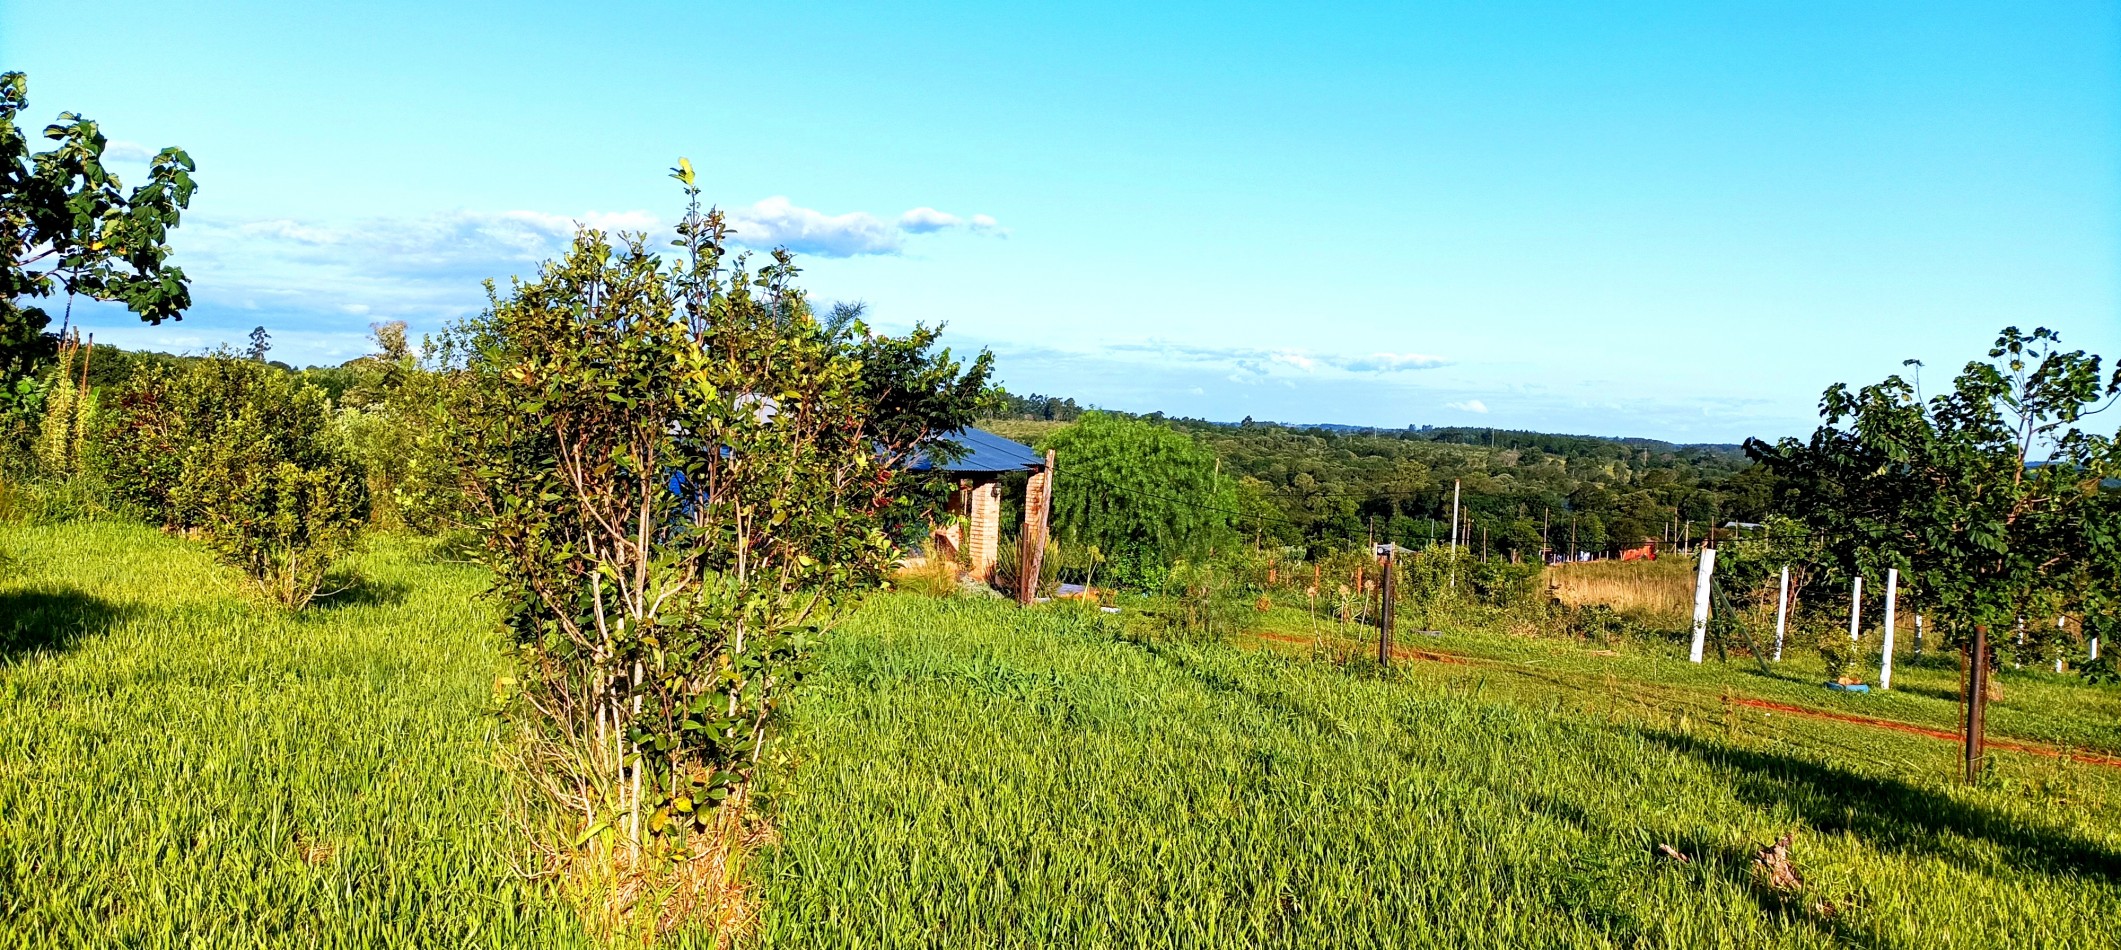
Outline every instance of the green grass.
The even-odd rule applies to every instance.
[[[1762,665],[1735,653],[1720,662],[1711,647],[1702,665],[1687,661],[1687,643],[1629,639],[1606,650],[1568,638],[1512,636],[1475,621],[1439,619],[1442,636],[1421,635],[1419,611],[1399,630],[1398,645],[1486,661],[1458,673],[1517,683],[1528,702],[1558,694],[1602,703],[1635,701],[1655,705],[1714,705],[1723,694],[1767,700],[1957,732],[1961,726],[1958,654],[1932,651],[1917,658],[1906,636],[1897,646],[1892,690],[1858,695],[1826,689],[1826,665],[1816,650],[1793,642],[1786,645],[1784,662]],[[2121,755],[2121,686],[2089,687],[2076,674],[2057,674],[2037,664],[1998,672],[2002,698],[1988,707],[1989,736],[2109,755]],[[1302,609],[1279,608],[1255,619],[1258,631],[1310,641],[1312,622]],[[1318,625],[1341,650],[1374,652],[1374,631],[1353,625],[1338,628],[1329,621]],[[1880,633],[1868,631],[1851,674],[1877,684]],[[1263,644],[1286,650],[1293,645],[1276,642]]]
[[[2110,946],[2121,937],[2121,774],[2096,766],[2005,754],[1986,788],[1953,786],[1952,746],[1853,726],[1687,707],[1587,703],[1574,687],[1535,692],[1519,674],[1410,663],[1384,679],[1264,652],[1116,642],[1078,613],[899,597],[871,604],[830,645],[794,707],[789,768],[773,782],[781,843],[764,860],[767,942],[792,946],[1587,946],[1745,947]],[[1788,897],[1754,882],[1752,852],[1793,828],[1806,890]],[[1660,842],[1694,858],[1683,866],[1651,857]]]
[[[1724,705],[1724,691],[1924,722],[1948,718],[1952,669],[1902,668],[1903,691],[1861,700],[1822,691],[1803,658],[1766,677],[1739,663],[1688,665],[1659,643],[1600,657],[1580,644],[1461,629],[1406,641],[1489,663],[1401,663],[1386,675],[1289,656],[1285,644],[1141,645],[1119,641],[1095,614],[897,595],[876,598],[831,637],[797,692],[763,791],[778,838],[754,862],[761,945],[788,947],[1652,946],[1657,947],[2115,946],[2121,930],[2121,770],[2006,752],[1983,787],[1953,785],[1955,746],[1923,738]],[[482,575],[385,538],[359,563],[363,585],[301,616],[262,606],[198,547],[134,525],[0,526],[13,565],[0,574],[0,945],[33,947],[585,946],[574,914],[513,872],[502,720],[490,713],[495,678],[507,669],[493,625],[475,606]],[[2008,676],[1997,731],[2115,750],[2116,690],[2030,673]],[[1793,828],[1805,890],[1783,895],[1754,881],[1751,853]],[[1683,865],[1651,857],[1660,843],[1693,857]],[[1281,612],[1267,626],[1309,623]]]
[[[476,570],[422,560],[387,542],[358,563],[365,584],[297,617],[259,604],[199,547],[135,525],[77,523],[0,529],[0,547],[13,552],[12,576],[0,578],[0,944],[25,947],[566,946],[582,942],[573,916],[543,900],[509,868],[512,834],[502,815],[510,784],[497,762],[502,722],[485,711],[505,662],[491,626],[472,606],[483,579]]]

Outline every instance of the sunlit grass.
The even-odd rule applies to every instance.
[[[2006,755],[1986,788],[1952,785],[1954,747],[1932,740],[1719,707],[1714,686],[1676,691],[1682,702],[1642,705],[1626,681],[1564,669],[1545,691],[1531,678],[1438,663],[1404,664],[1388,677],[1230,647],[1118,643],[1083,614],[896,596],[871,605],[829,647],[796,703],[789,767],[774,782],[782,843],[766,857],[764,937],[785,946],[1610,946],[1727,947],[2112,946],[2121,912],[2121,783],[2109,768]],[[1754,878],[1752,853],[1793,829],[1805,889],[1783,894]],[[1653,856],[1660,843],[1689,855],[1685,865]],[[1612,702],[1585,702],[1582,689],[1617,692]]]
[[[476,570],[419,559],[390,542],[357,563],[365,582],[299,616],[259,604],[236,576],[198,547],[136,525],[74,524],[0,528],[0,542],[14,554],[14,576],[0,578],[0,944],[26,947],[567,946],[580,944],[578,924],[513,873],[507,855],[518,849],[503,811],[511,785],[497,760],[501,722],[486,711],[505,663],[492,627],[471,603],[483,580]]]

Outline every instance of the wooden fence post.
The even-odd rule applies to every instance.
[[[1702,663],[1709,612],[1716,548],[1710,547],[1702,550],[1698,561],[1690,656],[1691,663]]]
[[[1985,708],[1989,662],[1988,629],[1985,624],[1974,624],[1973,629],[1973,642],[1970,648],[1970,666],[1965,693],[1967,710],[1965,725],[1964,758],[1964,778],[1969,785],[1978,781],[1985,748]]]
[[[1020,605],[1029,605],[1035,602],[1046,544],[1050,514],[1055,456],[1049,449],[1043,470],[1031,475],[1027,483],[1023,521],[1020,540],[1019,573],[1017,598]]]
[[[1852,595],[1850,611],[1849,630],[1851,642],[1860,640],[1860,617],[1863,578],[1859,575],[1853,578]]]
[[[1396,545],[1387,543],[1382,567],[1383,575],[1381,584],[1382,598],[1379,641],[1379,662],[1381,666],[1389,666],[1394,631],[1396,588]]]
[[[1778,663],[1782,660],[1787,622],[1787,612],[1789,596],[1789,569],[1786,564],[1781,570],[1780,583],[1777,606],[1775,636],[1774,661]]]
[[[1887,575],[1887,588],[1885,594],[1884,610],[1883,643],[1880,678],[1880,691],[1890,690],[1894,646],[1898,571],[1897,568],[1889,568]]]

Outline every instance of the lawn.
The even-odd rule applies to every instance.
[[[1625,679],[1560,670],[1540,679],[1463,663],[1403,663],[1389,677],[1365,676],[1263,650],[1116,643],[1092,614],[902,597],[872,603],[830,644],[795,709],[786,769],[773,785],[780,843],[769,856],[763,935],[786,946],[1601,946],[1738,947],[2113,946],[2121,932],[2121,772],[2094,765],[2005,753],[1986,787],[1952,785],[1956,747],[1922,737],[1722,707],[1709,670],[1684,671],[1680,704],[1641,704]],[[1754,852],[1792,830],[1802,890],[1768,888],[1752,871]],[[1660,843],[1688,856],[1686,864],[1654,856]]]
[[[1740,947],[2114,946],[2121,925],[2121,769],[2006,751],[1982,787],[1953,784],[1956,746],[1923,737],[1727,704],[1726,693],[1918,721],[1947,717],[1949,668],[1907,668],[1908,691],[1860,700],[1820,691],[1800,659],[1768,676],[1741,664],[1692,666],[1653,645],[1601,655],[1580,644],[1453,629],[1408,643],[1447,660],[1402,660],[1388,673],[1311,661],[1306,647],[1256,636],[1236,645],[1126,642],[1095,612],[884,594],[831,635],[796,694],[763,791],[772,840],[753,863],[759,945],[789,947],[1657,946]],[[362,583],[298,617],[260,606],[197,546],[135,525],[0,526],[12,564],[0,578],[0,944],[12,946],[586,946],[572,912],[514,872],[504,722],[491,708],[507,660],[475,600],[481,573],[384,538],[358,563]],[[2050,676],[2012,674],[1997,731],[2112,751],[2116,690]],[[1753,853],[1788,831],[1804,886],[1777,890],[1754,873]],[[1262,629],[1308,621],[1283,614]]]
[[[566,946],[580,941],[570,913],[543,900],[512,871],[505,804],[511,785],[496,760],[503,723],[488,710],[504,661],[493,632],[471,603],[484,581],[477,570],[426,559],[387,541],[357,564],[364,582],[301,616],[261,606],[198,546],[132,524],[78,523],[0,529],[0,545],[15,563],[0,584],[0,944],[25,947]]]

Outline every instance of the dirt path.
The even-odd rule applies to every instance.
[[[1732,704],[1809,718],[1842,722],[1959,744],[1964,742],[1962,734],[1893,720],[1837,712],[1754,698],[1726,695],[1723,699]],[[1990,738],[1985,742],[1988,747],[2121,769],[2121,757],[2064,749],[2045,744]],[[1454,665],[1473,665],[1519,672],[1514,664],[1454,654],[1434,652],[1396,645],[1392,652],[1394,658],[1415,659]],[[1301,646],[1311,646],[1310,639],[1299,636],[1261,631],[1250,634],[1260,639]]]

